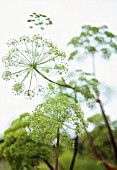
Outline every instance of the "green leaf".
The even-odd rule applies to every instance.
[[[91,27],[90,30],[93,31],[94,35],[95,34],[99,32],[99,28],[97,27]]]
[[[76,50],[72,52],[69,57],[68,60],[72,60],[78,53],[78,50]]]
[[[79,43],[79,37],[73,37],[69,43],[68,42],[68,46],[70,44],[76,47],[77,47],[77,46]]]
[[[109,37],[112,38],[116,37],[115,36],[114,34],[108,31],[103,32]]]
[[[99,124],[103,119],[102,115],[98,114],[93,115],[95,116],[90,117],[87,119],[89,122]]]
[[[89,51],[87,52],[95,53],[96,52],[96,48],[93,46],[86,46],[85,48]]]
[[[111,51],[110,50],[106,48],[102,48],[101,50],[102,54],[102,57],[106,59],[109,59],[111,55]]]
[[[100,43],[104,43],[105,41],[104,37],[96,36],[95,39],[97,41]]]
[[[110,45],[113,49],[114,47],[115,52],[117,52],[117,44],[116,44],[112,42],[110,42]]]

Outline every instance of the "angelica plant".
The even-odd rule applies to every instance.
[[[57,87],[59,88],[59,93],[65,94],[69,97],[74,99],[75,98],[80,103],[86,103],[88,107],[92,109],[95,108],[95,100],[97,99],[97,95],[99,97],[100,94],[99,89],[100,82],[95,78],[94,79],[93,74],[85,72],[84,72],[81,70],[75,70],[73,71],[68,73],[60,80],[58,81],[62,84],[69,84],[72,88],[68,90],[68,89],[61,86]]]
[[[59,50],[58,47],[48,40],[39,35],[34,35],[33,37],[23,36],[18,39],[20,40],[13,39],[9,40],[7,44],[9,48],[8,54],[2,58],[5,65],[6,70],[3,74],[2,76],[4,80],[8,80],[12,79],[14,80],[13,91],[18,95],[22,93],[27,96],[31,98],[33,97],[41,91],[44,91],[44,87],[42,85],[42,79],[43,77],[46,81],[44,82],[55,82],[51,80],[51,77],[55,75],[60,75],[68,71],[65,65],[65,60],[66,54],[62,51]]]
[[[82,28],[82,30],[79,36],[76,36],[72,38],[68,44],[73,46],[74,47],[74,51],[70,53],[69,60],[76,59],[78,60],[80,58],[82,59],[88,57],[92,57],[92,71],[95,76],[96,73],[95,58],[100,56],[105,59],[110,59],[111,55],[115,53],[117,53],[117,36],[108,30],[108,27],[105,25],[98,27],[87,25],[83,25]]]
[[[84,119],[84,114],[79,104],[69,100],[67,96],[63,95],[62,96],[54,98],[52,98],[43,103],[38,105],[34,111],[32,116],[31,116],[29,121],[30,123],[30,127],[32,135],[32,137],[36,142],[41,141],[46,144],[54,144],[56,141],[56,157],[55,170],[58,170],[58,154],[60,140],[68,143],[69,145],[71,142],[70,137],[70,133],[68,132],[68,128],[69,129],[75,132],[77,135],[82,133],[82,132],[84,128],[84,123],[86,127],[87,125],[87,124]]]
[[[89,56],[92,57],[92,72],[95,78],[96,76],[96,67],[95,58],[99,56],[107,60],[108,58],[109,60],[112,55],[113,54],[117,54],[117,35],[116,35],[109,31],[107,26],[105,25],[104,25],[100,27],[95,27],[88,25],[83,25],[82,27],[82,31],[80,35],[76,37],[73,37],[69,43],[67,43],[73,45],[73,46],[75,50],[70,54],[69,59],[70,60],[74,59],[78,59],[79,57],[82,58]],[[105,113],[102,102],[97,95],[97,99],[96,102],[98,103],[107,127],[110,138],[115,155],[115,159],[117,163],[117,147],[115,138],[113,134],[112,130]]]

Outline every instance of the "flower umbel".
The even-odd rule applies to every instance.
[[[52,25],[52,22],[50,18],[45,15],[41,14],[38,14],[34,12],[34,13],[30,15],[30,19],[27,20],[27,22],[29,22],[31,24],[29,28],[33,28],[33,25],[38,26],[39,26],[41,30],[44,30],[46,26],[51,25]]]
[[[38,87],[40,88],[42,80],[42,78],[46,79],[47,81],[51,80],[46,75],[48,74],[49,77],[55,74],[61,74],[67,71],[65,67],[64,60],[66,56],[64,52],[60,51],[57,46],[52,43],[52,42],[42,38],[40,35],[35,35],[31,38],[27,36],[20,37],[19,41],[15,39],[9,40],[7,44],[8,44],[9,50],[7,55],[3,57],[3,61],[5,65],[6,70],[3,74],[3,79],[6,80],[14,79],[16,84],[12,87],[18,87],[13,89],[16,93],[17,94],[23,93],[31,98],[32,97],[39,92]],[[26,87],[21,89],[21,87],[24,87],[24,82]]]
[[[30,127],[33,139],[36,141],[43,141],[43,143],[50,144],[54,143],[53,142],[56,138],[57,129],[61,130],[60,131],[61,141],[70,142],[70,130],[78,135],[82,133],[84,129],[84,123],[87,127],[87,124],[85,120],[84,119],[84,114],[79,104],[69,100],[67,96],[63,95],[62,96],[53,98],[51,98],[45,102],[41,104],[38,105],[34,111],[32,116],[31,116],[29,121],[30,123]],[[68,131],[69,128],[69,133]]]

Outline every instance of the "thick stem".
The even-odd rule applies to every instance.
[[[104,159],[103,158],[102,155],[97,150],[94,144],[93,140],[89,132],[87,131],[86,127],[85,129],[89,142],[93,152],[98,160],[99,159],[99,160],[104,161]],[[85,127],[85,126],[84,126]]]
[[[78,136],[76,136],[75,141],[74,156],[73,154],[73,156],[70,167],[70,170],[73,170],[75,162],[75,160],[77,155],[78,147]]]
[[[110,138],[113,148],[115,155],[115,159],[117,163],[117,147],[114,136],[112,130],[110,126],[107,118],[104,110],[103,107],[102,103],[100,99],[97,99],[96,102],[100,104],[99,105],[101,109],[104,120],[108,130]]]
[[[96,102],[99,103],[100,109],[101,109],[104,120],[107,127],[110,138],[113,148],[115,155],[115,159],[117,163],[117,147],[114,136],[113,135],[112,130],[109,123],[104,110],[103,107],[102,103],[100,99],[97,99]],[[94,78],[96,73],[95,66],[95,58],[94,57],[96,56],[92,55],[92,63]]]
[[[100,160],[101,163],[106,169],[111,170],[117,170],[117,167],[116,167],[112,164],[104,160],[102,156],[97,150],[95,146],[92,138],[90,134],[86,129],[85,127],[85,130],[87,134],[88,139],[93,152],[97,159]]]
[[[55,166],[55,170],[58,170],[58,161],[59,149],[59,140],[60,136],[59,131],[59,127],[57,130],[57,138],[56,151],[56,159]]]
[[[49,164],[48,160],[44,160],[45,164],[46,163],[50,170],[54,170],[54,169],[50,163]]]
[[[108,170],[117,170],[117,167],[114,165],[106,161],[102,161],[101,164],[105,166]]]

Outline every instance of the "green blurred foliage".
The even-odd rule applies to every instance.
[[[105,169],[94,157],[92,160],[92,157],[85,155],[80,155],[78,152],[78,155],[77,155],[74,167],[74,170],[105,170]],[[62,154],[60,158],[60,162],[61,162],[64,168],[64,170],[68,170],[70,166],[71,161],[73,154],[73,152],[68,150],[66,146],[64,149],[64,153]]]
[[[71,53],[69,57],[69,60],[71,60],[75,58],[77,59],[81,56],[77,54],[86,54],[88,55],[86,56],[91,55],[89,56],[99,54],[102,58],[107,59],[109,59],[113,53],[117,53],[117,36],[112,33],[109,30],[108,32],[108,27],[105,25],[98,27],[96,27],[88,25],[83,25],[82,28],[80,35],[72,38],[68,44],[73,46],[75,50],[72,52]]]
[[[69,97],[74,99],[75,97],[77,101],[77,102],[81,103],[85,103],[88,107],[92,109],[96,107],[95,106],[96,102],[95,101],[97,97],[99,97],[100,94],[99,89],[100,82],[90,73],[85,72],[81,70],[75,70],[71,72],[70,72],[60,80],[59,81],[60,83],[65,84],[67,83],[68,84],[74,88],[69,90],[68,89],[61,86],[60,88],[59,86],[59,95],[61,94],[65,94]]]
[[[11,125],[5,132],[3,137],[3,141],[0,145],[0,154],[8,161],[12,168],[12,170],[35,170],[39,169],[39,165],[40,161],[47,160],[51,162],[53,157],[53,150],[50,146],[42,144],[38,142],[36,143],[31,139],[28,121],[29,116],[30,117],[29,113],[25,113],[20,116],[20,117],[13,121]]]
[[[115,163],[114,161],[115,159],[114,160],[114,155],[113,148],[112,148],[108,132],[103,119],[102,115],[98,114],[93,115],[92,117],[88,118],[88,120],[94,127],[92,131],[88,133],[91,135],[91,136],[95,146],[97,150],[98,150],[105,160],[110,162]],[[87,137],[87,135],[85,134],[83,134],[80,139],[83,142],[81,142],[83,147],[82,148],[82,153],[88,156],[89,155],[93,155],[92,152],[91,147],[90,149],[89,143]],[[111,121],[109,116],[107,116],[109,122],[112,128],[115,139],[117,139],[117,121]],[[117,140],[116,141],[117,143]]]

